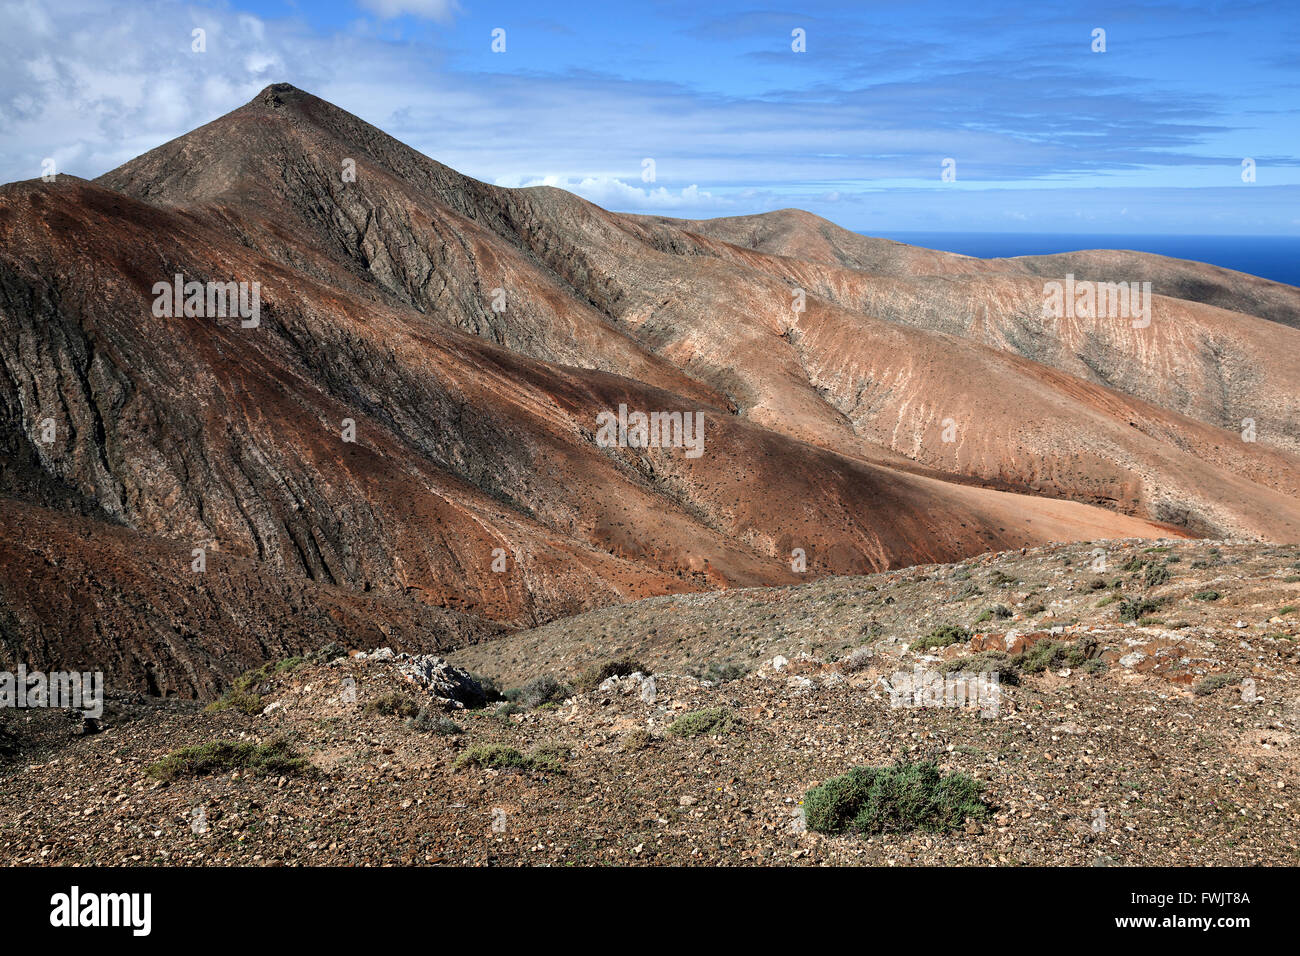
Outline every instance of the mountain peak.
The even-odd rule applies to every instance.
[[[252,106],[262,106],[277,108],[288,103],[312,100],[323,102],[319,98],[288,83],[280,82],[268,85],[253,98],[247,105]]]

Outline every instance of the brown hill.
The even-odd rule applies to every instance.
[[[1295,330],[1198,303],[1162,299],[1151,337],[1106,339],[1107,382],[1073,359],[1100,328],[1025,350],[1010,333],[949,328],[936,318],[963,295],[987,302],[1007,328],[1032,298],[1035,280],[962,257],[847,237],[803,214],[777,216],[775,237],[729,226],[715,239],[704,225],[614,215],[557,189],[502,190],[459,175],[318,98],[278,84],[235,111],[90,183],[72,178],[0,187],[0,441],[0,491],[45,510],[13,512],[52,530],[7,552],[0,593],[10,605],[8,645],[46,665],[100,657],[136,686],[147,662],[158,686],[205,694],[204,667],[226,675],[272,651],[304,649],[315,637],[232,639],[230,621],[122,613],[112,617],[118,650],[108,652],[89,608],[63,619],[67,633],[54,642],[42,603],[55,586],[79,594],[128,586],[165,608],[184,578],[191,548],[204,543],[261,574],[293,580],[292,594],[357,594],[359,622],[383,617],[390,600],[414,623],[423,605],[516,627],[659,593],[796,582],[791,553],[802,549],[811,575],[874,571],[1056,541],[1206,532],[1300,540],[1296,461],[1287,403],[1298,375],[1287,357]],[[597,415],[616,408],[701,414],[705,453],[693,458],[681,448],[604,448],[596,442]],[[178,274],[197,282],[258,282],[260,320],[156,316],[154,286]],[[1260,441],[1244,444],[1222,421],[1254,402]],[[1191,357],[1202,363],[1180,384],[1135,385]],[[137,546],[143,562],[180,561],[171,573],[127,573]],[[39,590],[25,580],[39,553],[49,578]],[[454,641],[495,630],[465,618]],[[790,311],[792,286],[808,289],[806,312]],[[287,599],[250,589],[246,607]]]

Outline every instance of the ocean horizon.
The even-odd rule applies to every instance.
[[[1092,249],[1132,250],[1205,263],[1300,287],[1300,236],[1247,236],[1017,233],[929,232],[864,232],[860,234],[885,238],[913,245],[983,258],[996,258],[1054,254]]]

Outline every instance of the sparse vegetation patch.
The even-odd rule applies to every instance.
[[[265,744],[243,741],[218,741],[179,749],[149,766],[146,771],[149,776],[168,782],[187,776],[198,776],[240,770],[266,775],[307,775],[314,772],[311,764],[294,750],[287,740],[278,738]]]
[[[681,737],[691,737],[705,735],[714,736],[729,733],[739,728],[740,724],[739,718],[729,708],[720,707],[705,709],[688,713],[676,719],[668,728],[669,733]]]
[[[990,807],[980,799],[984,785],[960,773],[945,774],[932,762],[900,763],[890,767],[858,767],[807,791],[804,798],[804,809],[807,826],[816,831],[834,834],[849,832],[868,834],[919,830],[943,832],[958,828],[968,819],[987,816]]]

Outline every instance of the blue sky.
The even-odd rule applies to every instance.
[[[241,104],[270,82],[287,81],[333,101],[444,163],[486,181],[512,186],[544,182],[570,189],[610,209],[696,218],[799,206],[860,231],[995,231],[1077,233],[1300,234],[1300,7],[1293,3],[1041,3],[939,2],[791,3],[765,9],[747,2],[479,3],[472,0],[356,0],[316,3],[257,0],[211,3],[0,0],[0,180],[33,178],[49,156],[61,171],[91,177]],[[207,52],[191,51],[191,30],[207,30]],[[1255,160],[1256,182],[1241,181],[1244,158]],[[505,53],[491,51],[495,28],[505,29]],[[1106,52],[1092,52],[1095,28],[1105,29]],[[806,53],[791,50],[794,29],[805,31]],[[955,160],[955,180],[942,180],[942,162]],[[654,181],[642,178],[646,158],[654,159]]]

